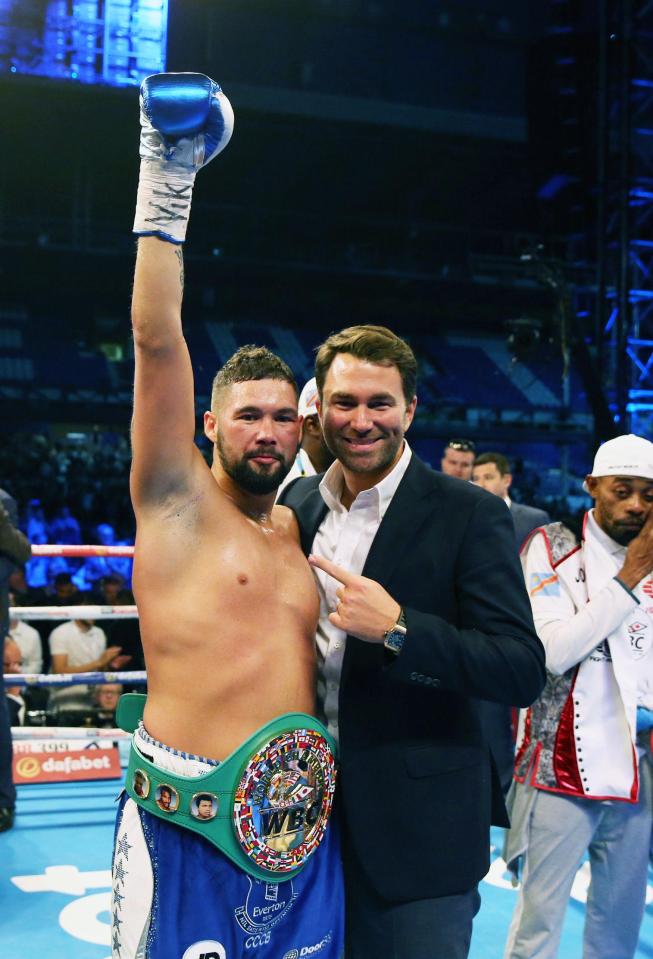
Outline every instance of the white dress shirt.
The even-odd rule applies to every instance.
[[[312,545],[312,553],[329,560],[355,574],[361,574],[373,541],[385,514],[409,464],[412,453],[405,441],[403,453],[392,471],[375,486],[358,494],[348,510],[341,502],[344,481],[341,464],[335,461],[325,474],[319,486],[320,493],[329,510],[318,530]],[[338,701],[340,678],[346,643],[346,633],[332,624],[327,617],[336,610],[337,600],[336,593],[341,584],[321,570],[315,569],[320,600],[320,616],[317,629],[318,682],[317,687],[318,702],[323,719],[334,738],[338,740]]]
[[[292,467],[287,475],[281,483],[277,491],[275,498],[276,503],[281,493],[288,484],[297,478],[316,475],[316,470],[306,452],[300,448]]]

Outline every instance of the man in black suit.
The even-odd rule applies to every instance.
[[[502,453],[492,452],[487,452],[477,456],[472,473],[472,483],[502,498],[510,510],[513,521],[517,545],[520,549],[527,537],[532,531],[551,522],[549,514],[544,510],[519,503],[512,500],[508,492],[512,483],[512,476],[508,459]]]
[[[319,348],[316,363],[320,418],[327,443],[337,460],[324,475],[295,480],[281,499],[296,511],[304,548],[316,570],[321,601],[318,631],[319,697],[326,722],[340,742],[340,801],[344,828],[348,959],[463,959],[468,953],[473,918],[479,906],[477,885],[489,866],[489,822],[507,823],[502,796],[471,698],[480,697],[525,705],[537,697],[545,681],[543,648],[535,635],[508,511],[495,499],[470,484],[434,472],[413,455],[403,437],[415,413],[416,362],[409,345],[384,327],[360,326],[333,335]]]
[[[475,459],[475,445],[471,440],[463,439],[451,439],[444,449],[441,461],[441,473],[465,480],[471,480],[473,467]]]
[[[0,489],[0,651],[2,651],[9,624],[8,586],[9,578],[16,565],[25,563],[31,554],[31,547],[26,537],[16,528],[18,519],[15,501],[5,490]],[[12,777],[12,744],[9,717],[3,683],[0,686],[0,833],[12,827],[14,818],[16,792]]]
[[[472,483],[501,498],[509,508],[514,527],[516,544],[518,551],[532,531],[551,522],[549,514],[543,510],[515,502],[509,495],[512,479],[509,461],[503,454],[496,452],[487,452],[477,456],[472,473]],[[513,779],[514,767],[514,741],[510,706],[503,703],[480,701],[479,708],[481,721],[486,739],[491,748],[504,793],[506,795]]]
[[[19,687],[5,686],[6,704],[11,727],[23,725],[26,711],[26,704],[22,696],[23,690]],[[22,655],[17,643],[12,639],[8,637],[4,640],[3,663],[3,672],[5,676],[15,673],[22,673]]]

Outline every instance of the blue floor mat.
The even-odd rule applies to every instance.
[[[110,925],[109,900],[111,852],[115,809],[114,801],[121,787],[118,781],[84,783],[30,785],[18,788],[18,817],[14,829],[0,836],[0,956],[4,959],[110,959]],[[493,866],[481,887],[482,905],[474,927],[470,959],[500,959],[516,895],[503,871],[500,856],[502,832],[493,830]],[[583,899],[589,878],[586,864],[578,873],[566,918],[558,959],[579,959],[582,953]],[[653,959],[653,877],[651,873],[647,906],[636,959]]]

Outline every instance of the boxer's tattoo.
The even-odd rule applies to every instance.
[[[184,286],[184,271],[183,254],[181,248],[175,247],[175,253],[179,261],[180,273],[180,284],[183,292]]]

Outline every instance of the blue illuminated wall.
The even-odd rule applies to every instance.
[[[168,14],[168,0],[0,0],[0,73],[36,75],[85,83],[99,83],[119,86],[139,84],[143,76],[165,70]]]

